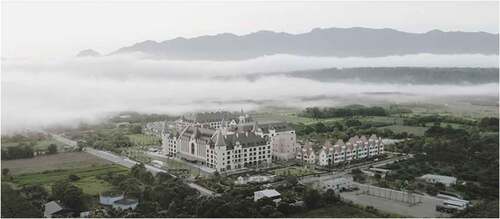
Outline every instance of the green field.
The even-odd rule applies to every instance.
[[[125,173],[129,170],[124,167],[113,164],[108,164],[110,165],[105,165],[73,169],[59,170],[48,171],[36,173],[23,174],[14,176],[14,178],[12,182],[19,186],[40,184],[49,188],[55,182],[68,179],[68,176],[72,174],[81,177],[78,181],[74,182],[75,185],[83,189],[84,192],[91,195],[95,195],[103,191],[110,189],[111,185],[105,181],[96,179],[95,176],[106,174],[110,172],[117,173]]]
[[[133,134],[131,135],[127,135],[132,143],[137,146],[160,145],[161,139],[158,137],[149,135],[141,134]]]
[[[377,128],[382,130],[385,129],[389,129],[393,131],[395,133],[399,133],[406,132],[409,134],[413,134],[416,136],[423,136],[428,127],[407,126],[404,125],[393,125],[389,126],[386,126]]]
[[[386,116],[367,116],[365,117],[361,117],[359,120],[362,122],[368,122],[385,124],[392,125],[403,125],[403,118],[398,117]]]
[[[343,119],[344,118],[338,118],[318,119],[314,119],[305,117],[301,117],[299,116],[295,113],[291,113],[269,112],[265,112],[267,113],[262,113],[252,114],[252,117],[258,121],[286,121],[292,123],[296,123],[311,124],[319,122],[330,122],[339,121]]]
[[[295,176],[302,176],[312,174],[318,172],[302,167],[286,167],[284,168],[276,169],[271,171],[273,175],[284,176],[290,175]]]
[[[292,215],[289,217],[300,218],[369,218],[380,217],[379,215],[369,212],[365,210],[344,204],[337,204],[335,205],[321,208],[307,211],[308,212],[303,212],[298,214]]]
[[[50,155],[36,156],[32,158],[11,160],[2,160],[1,163],[2,168],[8,168],[11,174],[15,175],[31,173],[35,173],[59,169],[72,169],[81,168],[111,164],[111,162],[102,159],[90,154],[83,152],[70,152],[66,153],[61,153]]]

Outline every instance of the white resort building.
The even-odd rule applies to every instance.
[[[176,121],[176,126],[177,130],[181,130],[186,127],[191,125],[195,125],[206,128],[218,129],[224,126],[227,127],[235,126],[239,124],[247,123],[252,121],[251,117],[247,114],[245,114],[242,110],[240,114],[223,111],[219,111],[215,112],[202,112],[186,114]]]
[[[200,113],[184,116],[176,122],[175,130],[165,130],[162,136],[162,150],[164,154],[197,163],[207,167],[212,168],[220,172],[237,169],[249,166],[268,166],[272,161],[272,159],[284,160],[293,159],[299,148],[296,142],[296,136],[295,131],[291,126],[286,123],[280,122],[275,122],[260,124],[256,122],[252,122],[252,118],[246,114],[241,113],[240,115],[227,112],[217,112],[213,113]]]
[[[211,168],[215,169],[220,172],[236,169],[249,166],[260,165],[267,165],[271,163],[271,146],[268,140],[251,132],[224,134],[220,128],[216,130],[194,126],[187,126],[180,134],[177,140],[177,156],[186,160],[193,161]]]

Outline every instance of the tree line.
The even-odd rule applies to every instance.
[[[366,116],[386,116],[389,114],[384,108],[375,106],[371,107],[367,107],[360,105],[353,105],[345,107],[340,108],[332,107],[326,107],[322,108],[318,107],[309,107],[300,113],[299,116],[317,119],[333,118],[338,117]]]
[[[396,144],[395,149],[400,152],[416,154],[416,158],[396,165],[403,169],[394,175],[398,178],[405,178],[410,179],[418,175],[435,171],[440,171],[436,174],[455,176],[460,180],[467,181],[464,185],[460,184],[455,186],[455,189],[465,194],[465,197],[469,199],[498,200],[499,158],[499,140],[498,133],[494,133],[486,134],[475,128],[464,129],[460,128],[433,126],[426,131],[424,137],[416,137],[410,140]],[[414,171],[409,171],[405,167],[409,165],[413,166]]]

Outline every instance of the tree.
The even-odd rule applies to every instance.
[[[328,189],[322,196],[323,201],[328,204],[330,204],[338,202],[340,200],[339,198],[333,189]]]
[[[434,196],[437,195],[438,191],[438,189],[433,185],[428,185],[426,188],[426,192],[430,195]]]
[[[66,206],[77,211],[82,211],[85,207],[83,193],[82,189],[79,188],[73,185],[67,181],[57,181],[52,187],[52,195],[55,200],[59,200]]]
[[[10,169],[8,168],[3,168],[2,171],[2,176],[8,176],[10,172]]]
[[[13,189],[10,185],[6,183],[2,183],[1,188],[1,218],[39,218],[43,216],[41,209],[35,206],[22,195],[17,191]]]
[[[79,212],[83,210],[85,208],[85,204],[83,198],[83,190],[71,184],[66,188],[66,189],[64,194],[61,200],[64,205]]]
[[[13,176],[10,175],[10,169],[8,168],[3,168],[2,171],[2,175],[3,179],[1,180],[12,180]]]
[[[68,178],[69,180],[74,182],[75,181],[79,180],[81,178],[79,176],[72,174],[68,176]]]
[[[177,217],[178,213],[178,207],[175,201],[174,201],[170,203],[167,210],[167,216],[173,218],[173,217]]]
[[[140,125],[132,125],[134,126],[130,126],[130,133],[133,134],[142,134],[142,126]]]
[[[305,206],[309,209],[313,209],[317,208],[321,206],[321,196],[319,192],[317,190],[313,189],[306,189],[304,193],[304,197],[303,198]]]
[[[161,184],[168,181],[169,179],[170,181],[173,177],[170,174],[162,172],[158,172],[160,173],[157,173],[156,178],[158,182],[158,184]]]
[[[293,186],[297,185],[298,181],[298,180],[296,176],[288,175],[290,176],[286,176],[285,180],[286,180],[287,185],[292,186]]]
[[[48,154],[56,154],[58,152],[57,145],[55,144],[50,144],[48,147]]]
[[[463,211],[460,211],[456,213],[453,217],[462,218],[498,218],[499,214],[499,203],[498,199],[496,200],[488,201],[484,201],[472,207],[468,208]]]
[[[139,197],[141,193],[141,183],[138,179],[134,178],[129,178],[119,184],[119,188],[125,193],[125,196],[128,196]]]

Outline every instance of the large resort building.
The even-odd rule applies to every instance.
[[[240,115],[227,112],[215,112],[211,113],[196,113],[187,115],[182,117],[176,122],[175,130],[163,131],[162,137],[163,147],[163,153],[197,163],[216,170],[220,172],[242,168],[242,167],[268,165],[275,159],[285,160],[294,158],[298,149],[295,132],[288,124],[282,122],[278,122],[259,124],[255,121],[247,114],[241,113]]]
[[[384,153],[384,146],[381,139],[374,135],[368,139],[364,136],[351,138],[346,142],[339,140],[333,145],[328,140],[319,152],[315,152],[311,143],[307,143],[302,148],[297,142],[295,130],[288,124],[284,122],[273,122],[259,123],[243,112],[241,114],[225,112],[213,112],[211,113],[196,113],[183,116],[173,124],[169,130],[165,128],[162,132],[162,144],[164,154],[190,161],[221,172],[248,167],[260,167],[269,165],[274,160],[288,160],[295,159],[302,160],[305,164],[325,166],[332,164],[374,156]]]
[[[194,126],[187,126],[181,133],[177,140],[178,150],[177,156],[190,161],[195,161],[205,166],[215,169],[220,172],[228,170],[238,169],[244,167],[260,165],[267,165],[271,163],[271,146],[266,139],[251,132],[240,133],[224,134],[220,128],[216,130]]]

